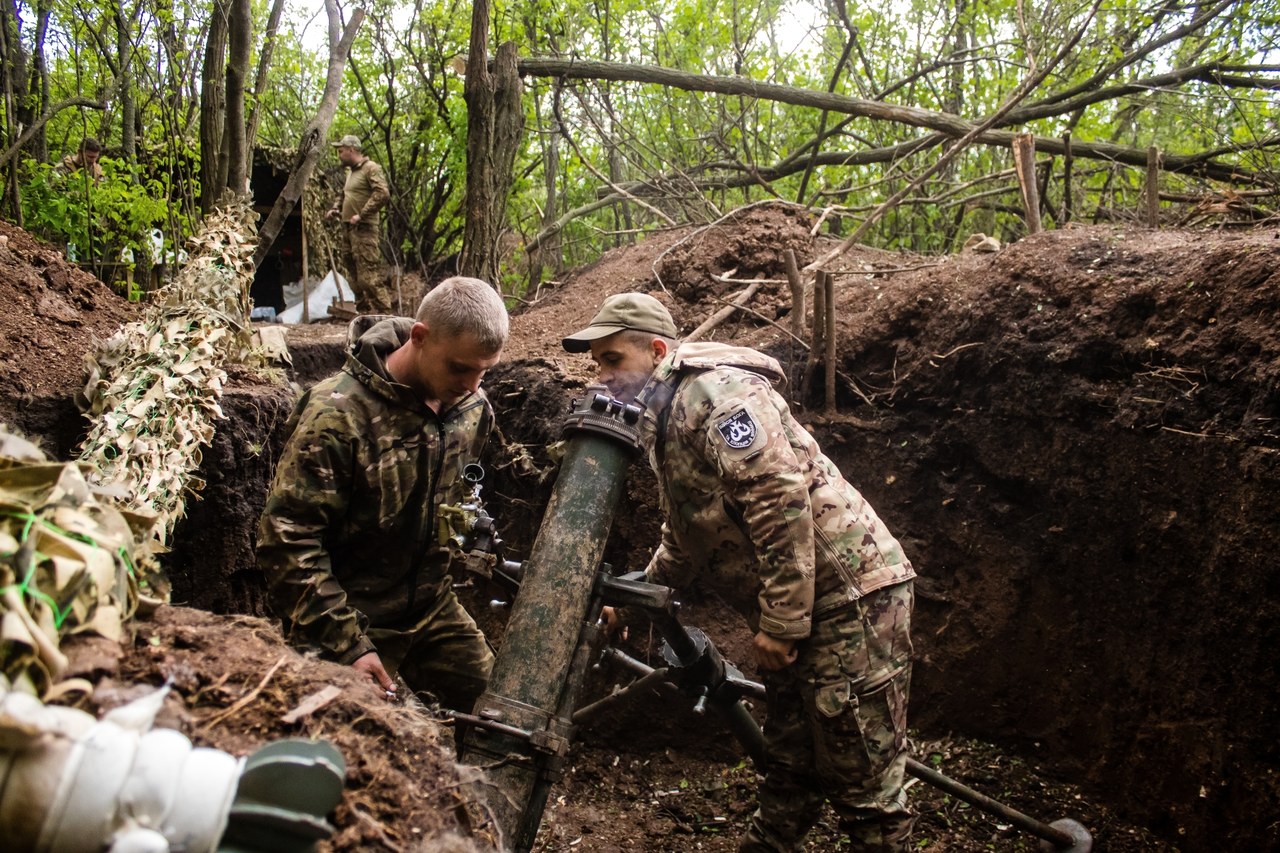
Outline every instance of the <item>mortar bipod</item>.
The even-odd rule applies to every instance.
[[[664,638],[663,657],[667,667],[655,669],[613,647],[605,649],[601,657],[601,663],[618,663],[641,676],[637,681],[599,701],[578,709],[572,716],[573,725],[578,726],[638,690],[664,682],[683,693],[698,696],[694,710],[698,713],[708,703],[726,715],[726,723],[762,773],[766,766],[763,734],[741,699],[748,696],[764,702],[766,690],[762,684],[744,679],[733,665],[723,660],[713,644],[701,630],[680,625],[671,604],[652,609],[655,625]],[[968,787],[909,757],[905,771],[910,775],[938,788],[1041,839],[1041,850],[1065,853],[1091,853],[1092,837],[1082,823],[1066,817],[1047,824]],[[651,586],[628,578],[624,583],[630,603],[639,605],[644,593],[637,587]],[[709,679],[700,685],[690,683],[702,677]],[[618,583],[609,583],[617,590]]]

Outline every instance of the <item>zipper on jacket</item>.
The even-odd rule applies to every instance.
[[[429,549],[435,527],[435,495],[444,461],[446,440],[443,422],[438,415],[434,419],[437,432],[438,450],[435,466],[429,480],[429,486],[426,496],[429,506],[426,529],[427,536],[420,544],[410,575],[405,617],[407,619],[414,615],[418,582],[423,564]]]

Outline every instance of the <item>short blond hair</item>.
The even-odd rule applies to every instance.
[[[415,315],[415,320],[424,324],[434,333],[447,337],[454,337],[464,334],[472,335],[479,345],[487,351],[497,353],[505,345],[509,332],[509,317],[503,300],[493,287],[480,279],[457,276],[441,281],[423,299]]]

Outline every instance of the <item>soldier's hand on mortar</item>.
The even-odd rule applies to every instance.
[[[396,687],[394,682],[385,669],[378,654],[373,651],[362,656],[352,663],[352,667],[366,676],[381,695],[388,700],[394,699]]]
[[[358,214],[353,214],[349,221],[350,224],[354,225],[358,224],[361,220],[360,214],[356,213]]]
[[[754,637],[754,649],[757,666],[761,669],[767,671],[774,671],[781,670],[795,661],[797,656],[794,640],[776,638],[760,630]]]
[[[611,640],[617,639],[624,641],[628,638],[627,628],[622,622],[619,612],[614,607],[602,607],[600,620],[604,626],[606,639]]]
[[[339,208],[331,208],[325,212],[325,218],[328,219],[337,218],[340,214]]]

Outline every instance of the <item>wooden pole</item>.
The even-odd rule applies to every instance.
[[[1073,214],[1072,183],[1072,177],[1073,157],[1071,143],[1071,134],[1068,130],[1062,137],[1064,152],[1063,191],[1063,224],[1070,222]]]
[[[1160,149],[1156,146],[1150,146],[1147,152],[1147,167],[1145,193],[1146,197],[1146,217],[1147,225],[1152,228],[1159,228],[1159,176],[1161,160]]]
[[[302,315],[302,323],[307,325],[310,321],[309,310],[309,278],[307,226],[305,212],[306,207],[304,190],[304,203],[299,206],[301,233],[302,279],[302,298],[303,302]]]
[[[836,408],[835,390],[836,368],[835,311],[834,288],[835,277],[824,272],[823,280],[825,311],[824,315],[825,325],[825,404],[827,413],[834,413]]]
[[[807,393],[814,369],[823,346],[823,339],[826,326],[825,315],[825,300],[824,279],[827,273],[819,268],[816,272],[813,297],[813,318],[810,333],[810,347],[799,389],[797,390],[798,402],[803,402]]]
[[[745,289],[737,294],[730,300],[730,304],[721,308],[681,340],[688,341],[699,340],[749,301],[762,283],[758,281],[752,283]]]
[[[791,301],[791,331],[797,338],[801,338],[803,334],[805,313],[806,307],[803,282],[799,273],[798,263],[793,249],[789,248],[784,252],[786,275],[790,287]]]
[[[1040,206],[1035,164],[1035,140],[1033,134],[1022,133],[1015,136],[1013,142],[1013,152],[1016,172],[1022,195],[1028,232],[1034,234],[1041,232]]]

